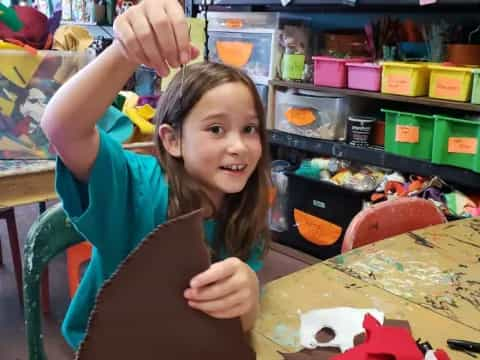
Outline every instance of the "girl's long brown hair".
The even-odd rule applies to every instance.
[[[207,62],[187,66],[184,70],[184,75],[181,70],[175,76],[162,96],[157,108],[155,140],[157,146],[159,162],[166,174],[169,187],[169,194],[168,217],[173,218],[197,209],[210,202],[218,224],[215,242],[213,247],[214,257],[219,258],[224,251],[229,256],[234,256],[247,260],[253,247],[262,242],[264,252],[268,247],[270,236],[267,223],[268,205],[269,163],[268,147],[266,135],[264,108],[255,86],[251,79],[241,71],[225,65]],[[158,129],[161,124],[169,124],[175,131],[181,142],[183,122],[191,110],[200,100],[205,93],[218,86],[229,82],[238,82],[247,86],[254,100],[255,108],[259,121],[259,132],[262,148],[262,154],[257,166],[241,192],[234,194],[226,194],[221,209],[214,209],[211,203],[195,181],[185,170],[182,158],[172,157],[164,147],[158,135]]]

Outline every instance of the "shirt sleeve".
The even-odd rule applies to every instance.
[[[132,172],[135,167],[136,158],[122,149],[121,145],[107,135],[103,130],[99,129],[100,139],[99,150],[87,182],[80,182],[63,163],[60,158],[57,158],[56,179],[56,190],[63,204],[64,209],[77,230],[101,252],[106,251],[115,246],[115,252],[128,253],[129,248],[128,239],[128,229],[127,225],[132,219],[134,208],[132,194],[135,178]]]
[[[256,272],[260,271],[263,267],[263,256],[262,258],[263,250],[263,242],[261,242],[254,246],[246,263]]]

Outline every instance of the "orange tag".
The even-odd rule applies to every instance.
[[[387,91],[390,92],[398,94],[408,94],[410,93],[411,83],[411,78],[407,75],[395,74],[391,74],[387,76],[386,87]]]
[[[419,141],[419,127],[415,126],[401,125],[397,125],[396,127],[395,140],[396,142],[407,143],[418,143]]]
[[[285,112],[285,116],[288,121],[293,124],[297,126],[304,126],[309,125],[315,121],[315,116],[312,110],[307,108],[295,108],[291,107]]]
[[[475,138],[456,137],[452,137],[448,139],[448,152],[451,153],[474,154],[478,153],[477,152],[477,139]]]
[[[227,19],[225,25],[229,28],[242,28],[243,26],[243,21],[240,19]]]
[[[441,97],[454,98],[458,98],[461,94],[462,86],[462,82],[458,79],[449,78],[445,77],[436,78],[437,80],[434,88],[437,95]]]

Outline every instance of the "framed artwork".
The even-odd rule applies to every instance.
[[[60,86],[94,57],[94,52],[90,50],[85,52],[39,51],[35,54],[24,51],[15,50],[13,45],[7,45],[3,46],[10,46],[10,50],[1,49],[0,54],[0,159],[44,159],[53,158],[55,155],[40,127],[40,120],[48,102]]]

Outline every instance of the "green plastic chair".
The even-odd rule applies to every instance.
[[[51,207],[38,217],[31,227],[28,233],[24,249],[24,270],[23,274],[24,286],[24,309],[27,343],[29,356],[29,360],[47,360],[44,348],[42,334],[40,299],[40,281],[42,272],[49,262],[53,258],[64,251],[71,246],[84,241],[84,239],[75,229],[67,217],[60,203]]]

